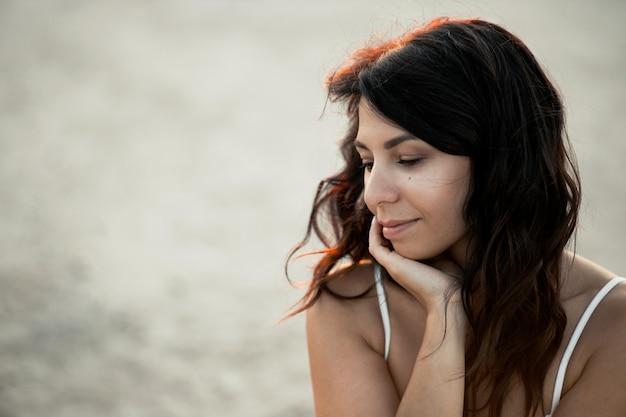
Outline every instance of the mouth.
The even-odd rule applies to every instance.
[[[382,229],[382,233],[385,238],[389,240],[397,237],[406,230],[410,228],[420,220],[418,219],[414,219],[412,220],[396,221],[380,222]]]

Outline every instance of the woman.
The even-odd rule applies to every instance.
[[[314,232],[326,246],[314,270],[312,283],[296,312],[307,311],[307,336],[317,417],[454,416],[626,416],[626,284],[613,273],[565,249],[575,230],[580,200],[579,180],[564,130],[564,113],[559,95],[524,43],[504,29],[487,21],[439,19],[404,36],[359,50],[326,81],[330,99],[346,105],[350,125],[340,148],[346,163],[340,173],[320,183],[304,245]]]

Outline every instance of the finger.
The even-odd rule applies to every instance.
[[[382,235],[382,226],[377,221],[376,217],[374,217],[369,232],[369,249],[370,253],[376,260],[379,263],[389,272],[393,274],[403,262],[407,262],[408,260],[395,252],[390,248],[390,244]]]
[[[372,255],[380,262],[379,256],[380,257],[387,255],[390,250],[383,242],[382,230],[382,226],[378,223],[376,217],[374,216],[370,227],[369,234],[369,250]]]
[[[454,280],[447,272],[455,272],[453,263],[442,258],[436,260],[437,266],[432,266],[406,258],[386,246],[384,237],[382,235],[382,227],[374,216],[369,233],[369,250],[378,263],[382,265],[391,276],[396,281],[425,305],[430,304],[430,300],[439,299]],[[439,270],[441,266],[445,271]]]

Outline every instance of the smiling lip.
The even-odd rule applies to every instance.
[[[407,229],[414,225],[419,219],[413,219],[415,220],[397,221],[380,222],[382,229],[382,234],[386,239],[391,240],[396,237]]]

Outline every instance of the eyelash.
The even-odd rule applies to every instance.
[[[366,171],[370,172],[372,170],[373,164],[372,162],[366,162],[368,163],[363,163],[360,165],[360,169]]]
[[[419,163],[424,159],[422,158],[413,158],[415,159],[399,160],[398,159],[398,163],[403,166],[407,167],[411,167]]]
[[[421,162],[424,158],[416,158],[412,159],[407,159],[409,160],[402,159],[398,159],[397,162],[400,165],[407,168],[412,167],[417,164]],[[369,172],[372,170],[374,162],[363,162],[360,167],[361,169]]]

